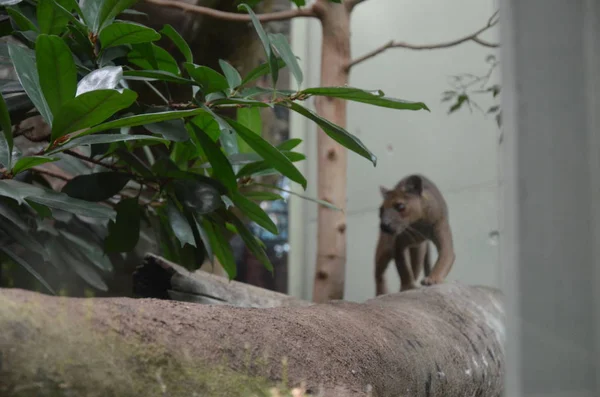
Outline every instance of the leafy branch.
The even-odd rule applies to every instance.
[[[304,76],[284,35],[266,33],[259,21],[285,19],[290,15],[314,17],[312,8],[257,16],[246,3],[239,7],[248,14],[224,13],[235,20],[252,22],[263,48],[267,61],[243,76],[226,60],[219,60],[220,71],[196,63],[187,42],[168,24],[160,32],[143,25],[115,19],[136,1],[128,0],[102,0],[81,2],[45,0],[34,2],[14,0],[0,10],[8,14],[10,26],[1,32],[15,40],[0,43],[0,59],[14,70],[17,79],[0,85],[0,163],[4,169],[0,183],[0,237],[10,242],[3,258],[19,264],[47,286],[39,266],[12,248],[20,247],[39,254],[42,263],[66,264],[80,277],[99,291],[108,289],[103,277],[113,269],[108,253],[130,253],[137,247],[144,221],[155,230],[162,255],[194,270],[207,261],[218,259],[231,278],[237,271],[228,242],[230,230],[240,234],[247,246],[268,270],[273,268],[261,244],[246,227],[246,220],[276,235],[277,226],[257,202],[283,199],[267,187],[254,184],[255,178],[270,174],[280,175],[306,188],[307,180],[294,164],[306,158],[294,149],[301,141],[293,138],[275,147],[261,136],[260,107],[285,107],[313,121],[332,139],[375,164],[377,158],[355,135],[306,108],[301,102],[313,96],[331,97],[399,110],[427,110],[426,104],[386,97],[382,91],[368,91],[352,87],[314,87],[299,91],[276,90],[280,70],[287,68],[300,85]],[[144,105],[130,81],[142,81],[163,99],[164,105]],[[189,86],[189,96],[176,103],[168,98],[170,84]],[[186,60],[181,64],[155,42],[163,38],[170,40]],[[24,151],[13,141],[16,134],[44,145]],[[33,117],[39,119],[48,136],[19,126]],[[69,232],[70,227],[94,224],[95,233],[80,235]],[[220,17],[221,12],[191,5],[189,11]],[[270,77],[270,88],[256,87],[255,82],[264,75]],[[180,7],[182,3],[147,0],[155,4]],[[224,116],[223,109],[235,109],[236,117]],[[298,195],[331,208],[330,203]]]
[[[499,63],[494,55],[488,55],[485,60],[488,65],[488,70],[485,74],[480,76],[469,73],[454,76],[450,76],[450,83],[452,89],[443,92],[442,102],[454,100],[448,111],[449,114],[456,112],[465,105],[472,111],[474,108],[485,115],[493,115],[499,128],[501,126],[502,114],[499,103],[497,102],[501,89],[500,85],[496,84],[490,84],[490,82],[493,72],[497,70]],[[476,95],[490,95],[495,102],[492,106],[485,110],[472,98]]]

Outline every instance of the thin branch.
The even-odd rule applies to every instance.
[[[64,153],[81,160],[108,168],[117,171],[122,169],[122,167],[120,167],[100,161],[84,155],[69,149],[65,150],[64,149]]]
[[[251,17],[247,14],[228,12],[222,11],[207,7],[190,4],[175,0],[144,0],[148,3],[161,6],[181,9],[182,10],[204,15],[219,19],[236,22],[251,22]],[[287,20],[299,17],[318,17],[311,6],[307,8],[302,8],[262,14],[256,15],[261,22],[278,21]]]
[[[480,39],[479,37],[475,37],[471,40],[483,46],[491,48],[496,48],[500,46],[501,45],[497,43],[493,43]]]
[[[352,61],[346,66],[347,70],[354,66],[371,58],[391,48],[401,48],[415,50],[430,50],[448,48],[453,47],[466,42],[471,41],[487,47],[497,47],[498,45],[481,40],[478,36],[497,24],[498,20],[494,20],[494,14],[485,26],[477,31],[471,34],[458,39],[442,43],[419,45],[411,44],[403,42],[397,42],[393,40],[375,49]]]
[[[488,26],[492,26],[497,23],[497,19],[495,22],[494,20],[499,14],[499,10],[496,10],[490,17],[488,20],[487,25]]]

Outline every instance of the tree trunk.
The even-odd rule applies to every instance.
[[[323,302],[336,299],[343,299],[344,291],[346,254],[346,219],[345,212],[333,210],[319,205],[317,225],[317,253],[313,297],[313,302]],[[321,22],[323,31],[321,69],[321,86],[345,86],[348,82],[348,73],[346,66],[350,59],[350,12],[344,4],[336,4],[326,0],[318,0],[314,7]],[[318,151],[318,177],[317,198],[331,202],[342,210],[346,209],[347,165],[347,150],[326,135],[320,128],[317,139]],[[346,124],[346,100],[324,97],[316,97],[316,111],[322,117],[345,128]]]
[[[489,288],[449,283],[426,288],[382,296],[360,304],[340,301],[299,307],[246,308],[155,299],[54,297],[17,289],[0,289],[0,395],[7,397],[27,396],[146,397],[236,396],[265,395],[269,386],[280,383],[293,387],[303,383],[310,392],[331,397],[341,396],[404,397],[499,397],[503,391],[504,359],[504,314],[499,291]]]

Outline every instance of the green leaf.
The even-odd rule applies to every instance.
[[[109,207],[84,201],[69,197],[65,194],[56,192],[52,190],[39,187],[14,180],[0,180],[0,195],[12,198],[20,204],[24,203],[26,199],[33,202],[53,208],[60,209],[78,215],[94,218],[113,218],[115,214],[113,210]]]
[[[342,209],[329,202],[322,200],[317,199],[289,190],[273,185],[259,184],[254,185],[278,190],[297,196],[306,200],[311,201],[337,211],[343,211]]]
[[[70,197],[66,194],[45,190],[43,193],[27,197],[28,200],[52,208],[63,210],[70,213],[91,218],[112,219],[116,215],[112,208],[106,206],[85,201]]]
[[[303,79],[303,74],[296,57],[293,53],[288,42],[286,37],[282,33],[268,34],[272,44],[278,52],[281,57],[289,67],[299,87],[301,86]]]
[[[78,136],[70,140],[66,143],[46,153],[48,155],[60,152],[75,147],[87,145],[100,144],[130,141],[134,140],[155,141],[167,144],[165,143],[169,142],[161,138],[148,135],[135,135],[113,134],[102,134],[104,135],[84,136]]]
[[[196,83],[192,80],[180,77],[174,74],[168,72],[157,70],[134,70],[130,71],[125,71],[123,74],[123,78],[127,80],[155,81],[157,80],[170,82],[174,83],[191,85]]]
[[[281,150],[288,150],[288,151],[293,149],[302,143],[302,139],[297,138],[293,138],[288,140],[287,140],[278,145],[277,148]]]
[[[16,211],[8,205],[0,202],[0,215],[11,222],[20,229],[25,232],[29,231],[29,226],[25,223],[21,214]]]
[[[25,200],[30,207],[39,215],[41,219],[47,218],[51,218],[52,217],[52,213],[51,209],[44,205],[40,204],[34,202],[29,200]]]
[[[175,119],[173,120],[169,120],[156,123],[152,123],[144,125],[145,128],[154,134],[162,135],[165,138],[171,141],[178,142],[184,142],[189,140],[189,136],[184,124],[184,122],[180,119]]]
[[[59,36],[51,36],[44,34],[40,34],[37,39],[36,44],[36,61],[40,84],[45,99],[54,117],[56,117],[63,106],[75,97],[77,86],[77,72],[71,51],[65,42]]]
[[[330,137],[345,147],[366,158],[376,165],[377,159],[375,155],[356,137],[341,127],[319,116],[310,110],[294,102],[288,102],[287,106],[296,112],[313,121]]]
[[[71,14],[64,8],[54,0],[38,0],[37,9],[36,13],[41,33],[53,35],[60,35],[65,29],[68,23],[72,18]]]
[[[80,233],[84,231],[80,229],[78,234],[76,235],[65,230],[58,230],[59,234],[74,244],[70,244],[71,249],[76,250],[78,254],[82,254],[88,263],[91,264],[101,270],[108,272],[112,272],[114,269],[109,257],[105,254],[99,245],[94,240],[98,237],[91,232]]]
[[[414,102],[385,97],[383,91],[368,91],[356,88],[348,87],[321,87],[319,88],[311,88],[303,90],[299,92],[299,96],[306,95],[311,96],[315,95],[339,98],[352,101],[365,103],[381,107],[405,110],[425,110],[429,111],[428,107],[422,102]]]
[[[198,154],[198,151],[195,144],[190,140],[184,142],[175,142],[171,147],[171,152],[170,157],[173,162],[182,170],[187,169],[189,162],[196,159]]]
[[[179,210],[175,204],[168,200],[167,207],[167,216],[168,216],[170,225],[175,235],[179,241],[182,248],[186,243],[195,247],[197,246],[193,237],[193,233],[190,225],[183,214]]]
[[[52,114],[41,91],[40,81],[36,65],[35,53],[27,48],[12,43],[8,44],[10,57],[12,61],[19,81],[30,99],[45,121],[50,125],[52,124]]]
[[[0,230],[2,230],[13,240],[27,250],[37,253],[45,259],[47,259],[48,255],[44,247],[41,243],[34,238],[31,233],[25,233],[21,230],[15,227],[11,223],[10,225],[5,222],[0,222]]]
[[[306,4],[305,0],[292,0],[294,4],[298,7],[301,7],[306,5]]]
[[[120,192],[129,181],[132,176],[122,173],[110,171],[83,175],[78,175],[65,184],[61,191],[71,197],[87,201],[96,202],[107,200]]]
[[[195,214],[192,214],[196,225],[197,230],[203,246],[206,252],[208,258],[211,263],[214,263],[214,253],[210,244],[210,240],[206,231],[202,225],[200,217]]]
[[[76,97],[63,105],[57,116],[54,124],[52,128],[52,139],[53,141],[69,133],[87,128],[100,123],[108,118],[118,111],[129,107],[137,99],[137,94],[133,91],[125,89],[121,92],[113,89],[102,89],[84,93]]]
[[[190,120],[189,123],[192,123],[209,135],[211,139],[215,142],[218,140],[221,133],[220,127],[218,123],[208,112],[203,112],[198,115]]]
[[[50,292],[54,295],[57,293],[54,290],[35,269],[26,261],[11,251],[6,247],[0,247],[0,251],[1,251],[17,264],[21,266],[26,270],[33,276]]]
[[[77,87],[76,96],[78,96],[91,91],[103,89],[115,89],[122,78],[123,74],[122,66],[107,66],[95,70],[88,74],[78,82]]]
[[[229,190],[233,191],[237,190],[237,181],[232,167],[227,158],[214,141],[201,129],[194,124],[188,124],[198,140],[203,150],[212,166],[213,171],[212,175],[223,183]]]
[[[275,169],[282,173],[285,176],[298,183],[306,189],[307,182],[305,178],[286,156],[264,139],[239,123],[232,120],[229,120],[230,125],[234,127],[237,132],[246,142],[250,147]]]
[[[125,117],[98,125],[80,134],[79,136],[86,135],[117,128],[140,126],[142,125],[177,119],[194,116],[200,114],[205,113],[205,109],[193,109],[189,110],[173,111],[141,114],[133,116]]]
[[[23,157],[18,160],[12,168],[12,173],[15,175],[38,165],[59,160],[59,158],[53,158],[42,156],[29,156],[27,157]]]
[[[81,0],[79,5],[84,19],[87,25],[93,33],[97,33],[105,26],[111,24],[115,17],[125,10],[131,7],[137,0]]]
[[[137,44],[155,41],[160,39],[161,35],[153,29],[147,27],[143,25],[131,22],[115,22],[102,29],[99,35],[100,42],[103,49],[128,44]]]
[[[254,81],[259,78],[269,73],[271,69],[271,65],[267,62],[259,65],[251,71],[249,73],[242,81],[242,85],[248,84],[250,82]],[[276,58],[277,67],[276,68],[278,72],[281,69],[287,65],[284,60],[280,58]]]
[[[246,108],[238,108],[236,117],[238,122],[250,130],[259,135],[262,135],[262,121],[259,109],[254,107],[250,107]],[[240,152],[245,153],[251,152],[250,146],[243,140],[240,137],[238,140],[238,147]]]
[[[173,183],[175,190],[175,194],[179,201],[185,206],[200,214],[203,214],[212,212],[223,205],[221,197],[222,193],[213,185],[207,182],[209,181],[191,180],[178,180]]]
[[[192,79],[200,84],[205,95],[215,92],[226,90],[229,86],[227,79],[222,75],[216,71],[206,66],[198,66],[193,64],[185,63],[184,65],[188,73]]]
[[[99,29],[100,23],[100,10],[103,5],[104,0],[80,0],[79,3],[81,14],[88,28],[91,29],[92,33],[97,33]]]
[[[239,149],[237,143],[237,134],[234,128],[222,118],[210,109],[206,107],[202,107],[217,123],[219,127],[220,131],[219,140],[220,138],[221,145],[224,150],[226,154],[230,155],[236,153],[238,153]]]
[[[153,174],[150,168],[143,161],[130,151],[123,149],[117,149],[115,153],[119,156],[120,160],[124,161],[127,164],[134,170],[138,172],[141,175],[145,177],[152,177]]]
[[[251,163],[245,165],[236,175],[237,179],[246,176],[256,175],[263,174],[263,171],[272,170],[273,168],[271,164],[264,160],[262,161],[258,161]],[[300,161],[305,159],[304,155],[300,153],[285,151],[281,151],[290,161],[295,162]]]
[[[218,259],[223,268],[227,273],[230,279],[235,278],[237,273],[237,266],[228,240],[226,237],[226,232],[225,227],[221,224],[214,224],[205,219],[201,222],[205,230],[215,255]]]
[[[14,180],[6,179],[4,180],[0,180],[0,196],[4,196],[16,200],[19,204],[23,204],[25,202],[24,198],[34,195],[39,194],[44,191],[40,188],[30,184]]]
[[[76,274],[89,284],[95,288],[102,291],[107,291],[108,287],[92,266],[93,265],[80,251],[71,249],[64,239],[58,238],[54,238],[49,243],[56,258],[67,264],[74,270]]]
[[[134,45],[134,49],[128,55],[128,61],[141,68],[141,69],[152,70],[162,70],[176,75],[180,75],[180,71],[177,63],[173,57],[168,52],[162,48],[150,43],[146,43],[146,47],[142,44]]]
[[[104,0],[103,8],[102,6],[101,10],[101,14],[100,23],[98,31],[102,30],[105,27],[113,23],[114,19],[120,14],[126,10],[132,7],[138,0]]]
[[[141,220],[141,210],[136,198],[128,198],[120,201],[115,208],[117,212],[116,222],[111,221],[108,225],[108,235],[104,242],[104,247],[107,252],[129,252],[134,250],[139,240]]]
[[[37,32],[38,30],[34,23],[25,16],[18,8],[14,7],[7,7],[6,10],[21,31],[30,31]]]
[[[0,126],[2,129],[2,134],[0,137],[0,162],[5,168],[10,169],[12,165],[12,161],[11,160],[13,144],[12,125],[9,112],[5,101],[2,95],[0,93]]]
[[[273,272],[273,266],[266,253],[262,247],[258,243],[255,237],[247,228],[241,220],[234,215],[230,213],[229,219],[233,224],[236,228],[240,236],[248,248],[261,263],[265,266],[268,271]]]
[[[269,201],[284,200],[284,198],[280,195],[272,192],[262,191],[250,191],[244,193],[244,196],[249,199],[257,201]]]
[[[237,9],[245,8],[250,16],[255,29],[263,45],[267,58],[272,79],[273,88],[275,87],[278,77],[278,61],[271,47],[271,43],[268,36],[264,30],[261,24],[256,15],[253,11],[248,5],[244,4],[240,4]]]
[[[178,32],[170,25],[166,24],[160,32],[166,36],[171,39],[171,40],[176,46],[184,56],[187,63],[193,63],[193,55],[191,50],[188,44]]]
[[[221,68],[225,76],[229,86],[232,90],[241,85],[242,79],[239,73],[232,65],[225,61],[220,59],[219,62]]]
[[[263,211],[261,207],[257,204],[251,201],[239,193],[233,192],[230,197],[237,208],[238,208],[249,218],[257,224],[273,234],[277,235],[278,231],[277,227],[266,212]]]

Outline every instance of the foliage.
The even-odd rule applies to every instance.
[[[486,74],[482,76],[473,75],[468,73],[451,77],[452,90],[443,91],[442,98],[442,102],[453,101],[448,111],[449,114],[456,112],[465,105],[472,111],[473,107],[487,115],[493,115],[498,126],[501,127],[502,115],[501,109],[498,101],[501,88],[499,84],[490,84],[490,80],[493,73],[496,70],[499,63],[494,55],[488,55],[485,60],[488,65],[488,70]],[[474,95],[491,95],[494,103],[485,111],[473,98]]]
[[[376,164],[376,157],[359,139],[300,104],[310,96],[328,96],[396,109],[416,110],[427,109],[424,103],[402,101],[385,97],[382,91],[366,91],[349,87],[317,87],[299,91],[282,91],[274,88],[281,70],[288,68],[300,86],[303,75],[284,35],[267,35],[248,4],[239,7],[249,13],[265,50],[266,61],[244,77],[229,63],[220,59],[220,71],[196,63],[188,45],[172,26],[166,26],[159,32],[140,24],[116,19],[136,2],[133,0],[0,0],[4,17],[0,23],[0,60],[17,78],[2,81],[0,107],[0,161],[2,165],[0,185],[0,230],[3,258],[23,266],[51,292],[55,292],[40,273],[40,265],[51,264],[59,271],[73,271],[94,288],[106,290],[104,279],[114,266],[106,254],[131,252],[139,242],[142,224],[149,224],[156,233],[162,255],[194,269],[216,256],[231,278],[237,273],[228,241],[231,232],[240,234],[247,246],[269,269],[273,269],[260,241],[246,227],[241,218],[247,218],[274,234],[278,228],[255,201],[282,199],[271,187],[256,183],[255,176],[276,172],[306,188],[307,181],[294,164],[305,156],[293,150],[301,141],[292,139],[276,147],[260,136],[260,107],[286,107],[314,121],[333,139]],[[22,150],[15,144],[14,135],[27,136],[20,124],[36,117],[42,119],[49,131],[35,149]],[[168,38],[186,59],[181,65],[156,42],[163,37]],[[187,86],[189,95],[187,102],[173,102],[168,85]],[[151,88],[163,103],[146,103],[139,95],[140,87]],[[270,76],[272,88],[251,86],[260,76]],[[237,110],[236,120],[222,113],[228,109]],[[79,224],[77,235],[71,231],[74,223]]]

